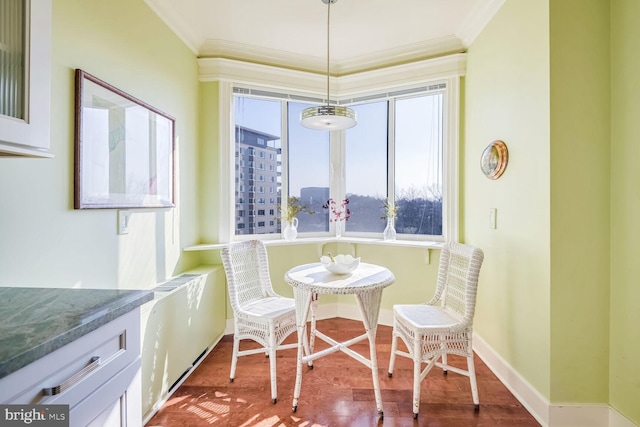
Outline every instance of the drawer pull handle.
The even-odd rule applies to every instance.
[[[53,396],[61,393],[72,386],[80,381],[80,380],[98,367],[100,363],[100,356],[93,356],[90,363],[82,369],[58,385],[53,387],[47,387],[43,388],[43,394],[46,396]]]

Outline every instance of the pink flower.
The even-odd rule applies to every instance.
[[[337,204],[333,199],[329,198],[323,206],[324,209],[330,209],[330,222],[347,221],[350,217],[351,211],[346,207],[349,203],[349,199],[347,198],[342,201],[338,209]]]

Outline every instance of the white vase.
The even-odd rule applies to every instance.
[[[342,233],[342,221],[338,220],[339,221],[335,221],[335,236],[336,238],[340,238]]]
[[[297,233],[298,219],[294,217],[292,221],[290,223],[288,222],[283,232],[283,236],[285,240],[295,240],[297,236]]]
[[[396,239],[396,231],[394,227],[394,222],[392,218],[387,218],[387,223],[386,227],[383,232],[383,239],[386,241],[391,241]]]

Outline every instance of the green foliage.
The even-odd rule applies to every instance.
[[[395,202],[389,203],[389,201],[385,200],[383,207],[384,213],[381,217],[381,219],[385,220],[390,218],[395,220],[397,217],[398,206]]]
[[[309,214],[314,214],[315,212],[310,210],[307,206],[300,203],[299,198],[292,196],[287,199],[287,205],[285,206],[279,205],[278,208],[282,214],[278,219],[282,221],[283,220],[291,223],[296,216],[300,213],[305,212]]]

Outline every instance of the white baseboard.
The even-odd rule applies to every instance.
[[[638,427],[637,425],[621,414],[613,408],[609,408],[609,419],[608,417],[609,422],[608,427]]]
[[[474,351],[518,400],[536,419],[544,427],[639,427],[617,411],[606,404],[552,404],[543,396],[517,372],[479,336],[473,333]]]
[[[640,427],[606,404],[599,405],[579,404],[552,404],[543,396],[516,371],[490,346],[478,335],[474,333],[474,351],[497,377],[517,399],[534,417],[543,427]],[[318,320],[338,317],[355,320],[361,320],[361,314],[354,304],[320,304],[315,316]],[[380,309],[378,325],[393,326],[393,311],[388,309]],[[225,334],[233,333],[233,319],[228,319]]]
[[[534,417],[542,426],[549,426],[549,401],[543,396],[533,387],[478,335],[474,333],[473,340],[475,352],[516,398]]]

